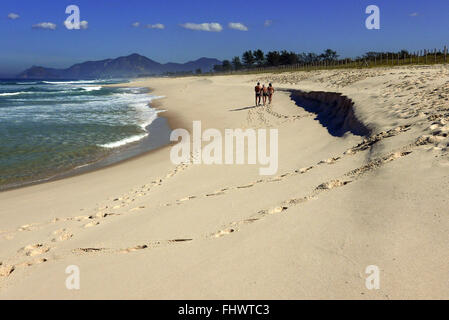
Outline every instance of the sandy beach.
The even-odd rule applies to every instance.
[[[259,165],[219,165],[173,164],[170,160],[170,145],[116,165],[73,177],[0,193],[0,299],[431,299],[447,299],[449,295],[449,136],[449,66],[443,65],[358,70],[354,69],[267,74],[142,79],[119,86],[151,88],[152,94],[163,97],[156,102],[173,129],[182,128],[192,131],[192,121],[200,120],[204,129],[279,129],[279,168],[274,176],[260,176]],[[274,84],[276,91],[272,106],[254,107],[253,89],[257,81]],[[81,290],[67,290],[65,269],[72,264],[80,268]],[[366,268],[371,265],[380,268],[380,289],[370,291],[366,286]]]

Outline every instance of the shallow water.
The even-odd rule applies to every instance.
[[[120,150],[138,143],[149,135],[148,127],[157,117],[157,111],[148,105],[153,97],[143,88],[114,88],[104,87],[105,84],[118,83],[124,81],[99,81],[95,80],[83,81],[46,81],[0,80],[0,189],[3,189],[51,177],[85,165],[97,162]]]

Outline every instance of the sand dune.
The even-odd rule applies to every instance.
[[[445,66],[360,70],[347,70],[165,79],[144,79],[126,86],[151,87],[156,95],[166,97],[158,101],[173,128],[192,129],[192,121],[201,120],[204,128],[275,128],[279,130],[279,170],[275,176],[260,176],[256,165],[217,165],[171,164],[169,146],[123,163],[82,175],[16,190],[0,193],[0,298],[51,298],[74,299],[92,298],[185,299],[304,299],[317,298],[346,299],[448,298],[449,264],[447,235],[449,231],[448,191],[449,179],[449,68]],[[256,81],[272,82],[277,90],[273,105],[255,108],[252,89]],[[68,290],[65,286],[68,265],[80,266],[81,290]],[[380,290],[367,290],[365,268],[374,264],[380,268]]]

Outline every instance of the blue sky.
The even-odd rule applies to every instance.
[[[430,0],[426,2],[421,0],[322,0],[318,1],[286,0],[260,0],[254,1],[218,0],[126,0],[1,0],[0,5],[0,75],[17,73],[32,65],[42,65],[50,67],[67,67],[78,62],[118,57],[136,52],[160,62],[184,62],[205,56],[221,59],[229,59],[245,50],[260,48],[265,51],[285,49],[300,52],[320,52],[327,48],[335,48],[343,57],[356,56],[370,50],[386,50],[438,48],[449,43],[448,35],[449,25],[449,0]],[[64,11],[71,4],[77,5],[81,12],[81,20],[89,22],[86,30],[67,30],[63,24],[68,15]],[[373,3],[381,9],[381,30],[369,30],[365,28],[365,8]],[[198,31],[182,27],[186,23],[219,23],[223,29],[219,32]],[[56,23],[56,30],[51,30],[31,27],[42,22]],[[244,31],[229,28],[229,22],[242,23],[248,30]],[[162,24],[164,29],[144,27],[148,25]],[[15,20],[7,17],[10,13],[18,14]],[[141,22],[139,27],[132,27],[133,22]],[[264,26],[267,20],[273,21],[270,26]]]

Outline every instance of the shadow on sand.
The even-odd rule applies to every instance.
[[[337,137],[342,137],[348,132],[360,136],[366,136],[370,134],[370,129],[355,116],[353,101],[347,97],[340,94],[341,93],[327,92],[305,92],[298,90],[284,90],[290,94],[290,98],[299,106],[309,112],[316,114],[315,120],[318,120],[321,125],[326,128],[331,135]]]
[[[247,106],[249,107],[245,107],[236,109],[229,110],[230,112],[234,112],[247,110],[257,108],[256,106]]]

